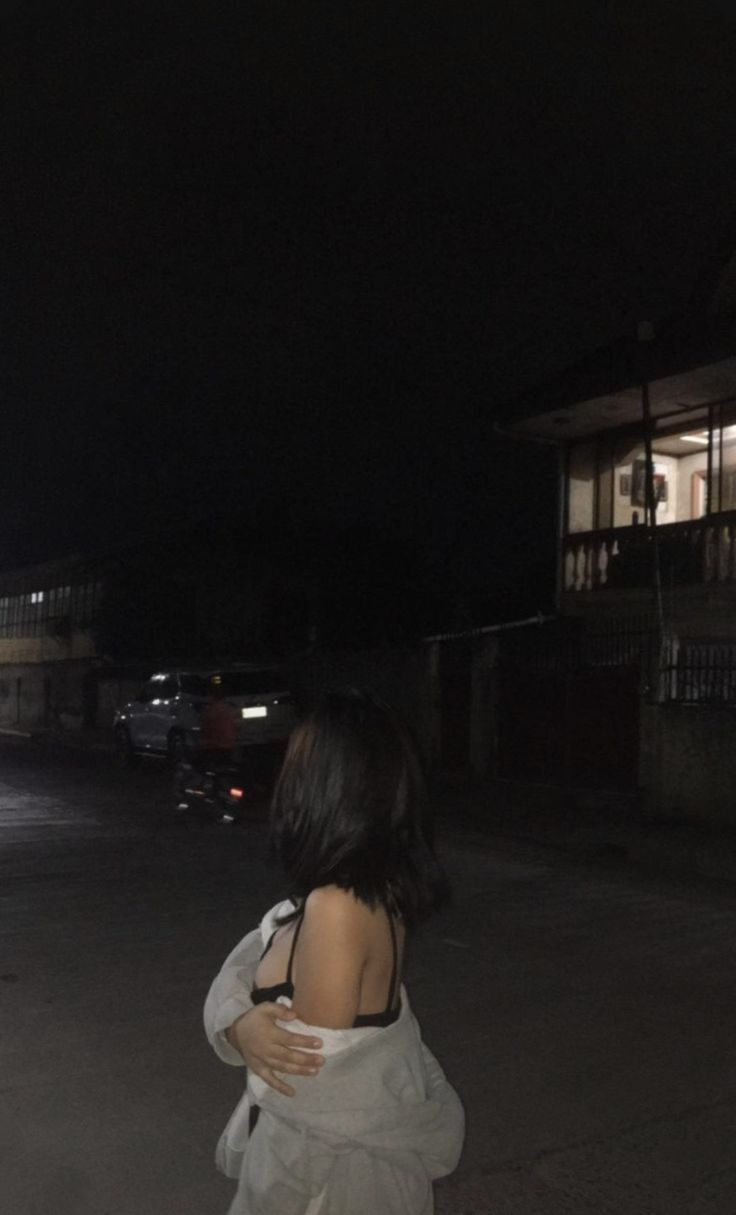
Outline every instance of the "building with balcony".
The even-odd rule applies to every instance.
[[[543,635],[519,640],[508,659],[499,708],[499,765],[510,777],[529,772],[571,788],[587,784],[626,791],[658,814],[736,818],[736,257],[730,255],[707,273],[686,310],[655,325],[641,324],[637,332],[592,355],[549,384],[517,401],[502,429],[520,439],[553,445],[559,461],[557,621]]]
[[[694,366],[662,371],[663,346],[630,340],[609,355],[624,369],[621,386],[524,419],[510,429],[519,436],[556,443],[560,454],[561,501],[559,540],[559,607],[564,613],[595,615],[650,608],[655,577],[661,587],[670,623],[713,631],[718,602],[723,603],[722,624],[729,634],[736,621],[729,609],[736,570],[736,357],[724,350],[687,349],[684,343],[673,342],[671,366],[692,358]],[[647,460],[642,398],[647,388],[650,402],[651,508],[647,504]],[[728,343],[736,348],[736,325]]]

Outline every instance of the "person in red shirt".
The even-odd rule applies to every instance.
[[[221,685],[213,684],[209,698],[201,714],[201,738],[199,759],[202,765],[226,766],[234,761],[237,744],[237,709],[225,697]]]

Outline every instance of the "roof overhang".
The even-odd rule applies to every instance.
[[[522,395],[511,404],[500,426],[504,432],[518,437],[563,443],[588,437],[604,431],[637,425],[642,419],[642,382],[648,382],[652,417],[656,418],[736,400],[736,317],[712,319],[697,331],[689,318],[679,318],[649,342],[629,337],[596,351],[545,384]]]
[[[509,433],[524,437],[564,442],[589,437],[606,430],[634,425],[642,421],[642,386],[638,383],[611,393],[583,400],[530,417],[504,427]],[[652,416],[656,418],[736,400],[736,356],[650,382],[650,406]]]

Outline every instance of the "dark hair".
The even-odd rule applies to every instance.
[[[335,883],[371,906],[381,903],[401,916],[409,927],[430,914],[449,897],[449,883],[433,852],[433,830],[419,756],[408,733],[391,708],[369,693],[353,689],[325,694],[293,731],[273,796],[271,815],[271,840],[286,874],[291,899],[300,905],[313,889]]]

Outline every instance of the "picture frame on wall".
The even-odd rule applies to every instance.
[[[621,473],[619,477],[619,492],[620,496],[627,498],[631,497],[632,483],[632,477],[630,473]]]

